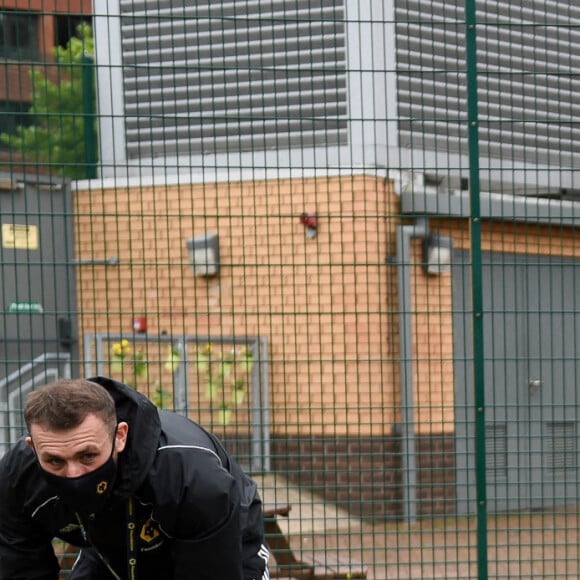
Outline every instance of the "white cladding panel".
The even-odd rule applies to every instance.
[[[534,164],[549,164],[564,167],[578,166],[580,150],[580,53],[580,4],[565,0],[529,0],[524,3],[486,0],[477,4],[477,47],[479,142],[481,157],[525,161]],[[399,138],[403,147],[467,153],[467,96],[464,4],[462,0],[396,0]]]
[[[142,1],[120,0],[127,156],[131,159],[171,155],[190,155],[262,149],[336,145],[345,142],[347,135],[347,102],[344,9],[341,0],[251,0],[244,2],[211,0],[192,3],[181,0]]]

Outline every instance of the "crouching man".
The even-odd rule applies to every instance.
[[[74,580],[267,580],[268,551],[264,542],[262,506],[255,484],[238,466],[215,436],[181,415],[159,409],[132,388],[105,377],[88,379],[66,380],[47,385],[29,395],[23,412],[29,435],[21,440],[0,460],[0,580],[58,580],[59,566],[51,542],[56,537],[82,549],[70,577]]]

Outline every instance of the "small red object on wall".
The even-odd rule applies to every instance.
[[[134,332],[139,333],[145,333],[147,330],[147,318],[144,316],[136,316],[133,320],[133,328]]]
[[[306,227],[312,229],[318,229],[318,217],[316,213],[302,213],[300,216],[300,223]]]
[[[316,213],[302,213],[299,217],[300,223],[305,226],[306,230],[306,238],[312,238],[316,237],[317,233],[317,229],[319,224],[318,217]]]

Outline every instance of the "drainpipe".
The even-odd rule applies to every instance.
[[[416,505],[417,499],[414,401],[412,339],[410,239],[415,238],[426,238],[429,231],[427,218],[418,218],[413,225],[406,225],[397,227],[398,298],[399,318],[400,363],[402,422],[401,442],[402,462],[403,506],[403,519],[408,524],[416,523],[417,513]]]

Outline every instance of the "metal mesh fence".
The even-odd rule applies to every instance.
[[[580,264],[579,260],[580,72],[580,7],[563,0],[531,0],[522,4],[477,0],[303,0],[185,1],[162,0],[5,0],[0,9],[0,311],[0,453],[26,432],[21,415],[27,393],[58,378],[102,374],[124,380],[160,406],[186,415],[214,431],[257,481],[266,505],[273,577],[310,578],[578,578],[579,412]],[[62,562],[65,577],[75,553]]]

